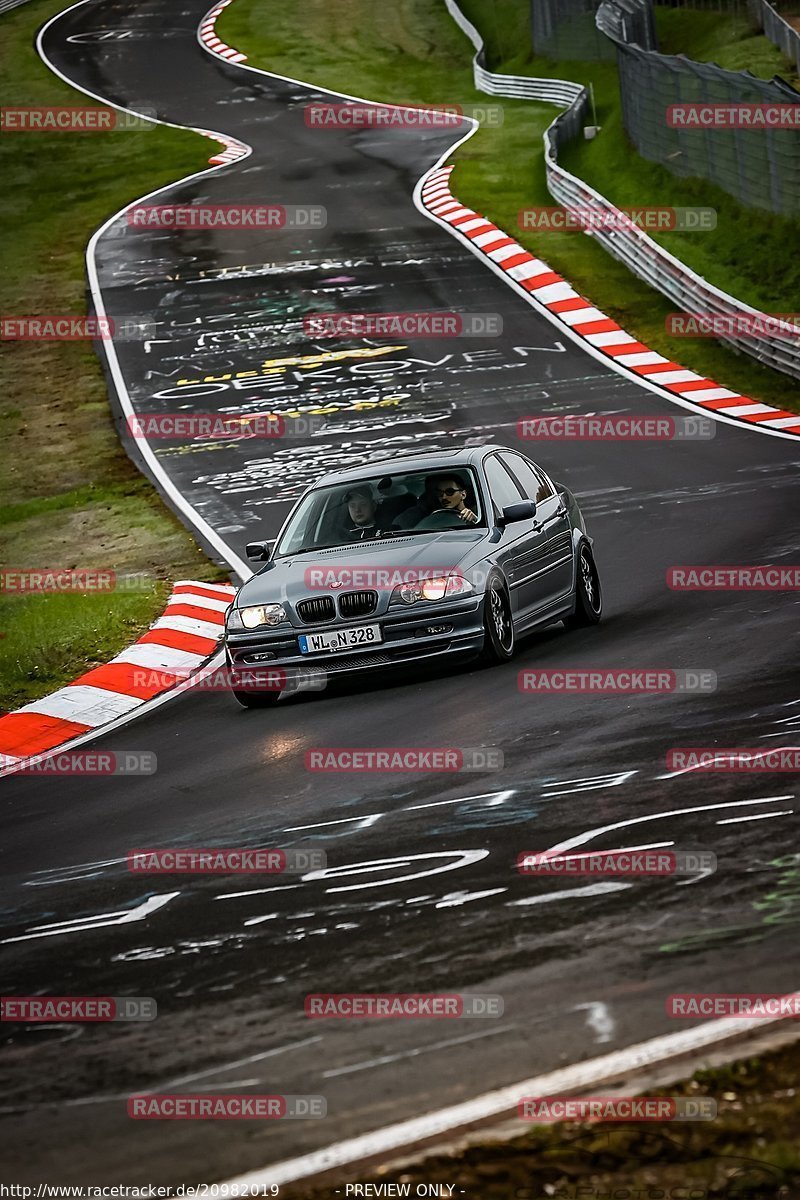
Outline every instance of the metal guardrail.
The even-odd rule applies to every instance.
[[[570,81],[499,75],[486,70],[483,38],[456,5],[455,0],[444,0],[448,11],[475,47],[473,70],[476,89],[492,95],[537,100],[566,106],[566,110],[555,119],[544,133],[546,179],[550,193],[568,211],[579,209],[621,215],[612,203],[557,163],[559,147],[579,135],[584,123],[588,104],[588,92],[585,87]],[[765,320],[767,315],[709,283],[638,228],[632,227],[612,229],[594,229],[585,232],[639,278],[675,302],[683,312],[696,316],[715,315],[752,321]],[[800,380],[800,331],[798,327],[796,340],[764,334],[742,336],[735,333],[717,334],[717,338],[774,369]]]
[[[561,107],[568,106],[586,92],[585,88],[578,84],[565,80],[494,74],[486,69],[484,42],[479,32],[460,10],[454,0],[444,0],[450,14],[475,47],[476,52],[473,59],[473,73],[476,90],[492,95],[498,95],[510,98],[526,99],[555,104]]]
[[[790,61],[794,61],[797,70],[800,75],[800,32],[787,22],[783,16],[777,12],[769,0],[748,0],[748,8],[751,16],[768,39],[780,49]]]

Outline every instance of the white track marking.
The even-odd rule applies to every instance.
[[[330,1069],[322,1073],[322,1078],[333,1078],[381,1066],[416,1057],[439,1050],[471,1042],[514,1030],[516,1025],[505,1025],[478,1032],[443,1040],[439,1042],[414,1048],[408,1051],[384,1055],[371,1059],[362,1061],[343,1067]]]
[[[745,1031],[767,1027],[781,1019],[724,1018],[642,1042],[608,1054],[482,1094],[469,1101],[435,1110],[422,1116],[399,1122],[360,1136],[334,1143],[321,1150],[279,1162],[225,1181],[254,1188],[285,1184],[312,1177],[323,1172],[355,1164],[365,1159],[387,1159],[395,1152],[438,1135],[447,1135],[474,1122],[513,1113],[523,1095],[556,1096],[571,1095],[639,1070],[661,1064],[675,1058],[708,1050],[722,1041],[739,1036]]]
[[[508,907],[525,907],[568,900],[576,898],[584,898],[612,893],[631,888],[633,883],[611,882],[598,882],[582,887],[547,893],[507,902]]]
[[[726,825],[774,818],[784,815],[792,815],[795,810],[780,810],[780,811],[740,817],[724,819],[716,821],[716,825]]]
[[[71,919],[65,922],[50,923],[32,927],[30,932],[25,934],[3,939],[0,944],[5,944],[73,933],[82,933],[98,928],[128,924],[145,919],[178,896],[180,892],[173,892],[150,897],[133,909],[92,915],[88,917]]]
[[[661,812],[642,815],[591,829],[548,848],[547,853],[552,854],[582,845],[596,836],[628,827],[669,817],[695,813],[728,809],[771,802],[771,798],[733,801],[668,810]]]

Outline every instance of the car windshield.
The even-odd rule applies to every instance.
[[[402,534],[419,535],[446,530],[460,530],[487,526],[473,471],[467,467],[443,468],[435,471],[376,475],[346,483],[317,488],[304,497],[275,548],[274,557],[284,557],[311,550],[318,550]]]

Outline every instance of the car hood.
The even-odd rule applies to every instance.
[[[304,597],[349,590],[370,589],[389,594],[404,578],[424,578],[436,573],[471,566],[482,557],[479,548],[487,535],[485,531],[465,529],[353,544],[322,551],[312,551],[267,563],[264,569],[244,584],[238,593],[237,604],[241,606],[289,600],[293,602]]]

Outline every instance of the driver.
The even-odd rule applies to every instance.
[[[346,530],[346,538],[350,541],[358,541],[378,536],[381,532],[377,524],[377,505],[371,488],[367,485],[357,485],[349,490],[345,495],[351,527]]]
[[[466,506],[466,486],[460,477],[449,475],[443,475],[436,478],[434,489],[439,509],[455,513],[461,520],[468,524],[478,524],[479,518],[475,512]]]

